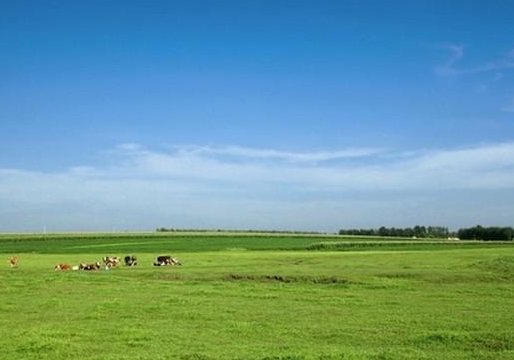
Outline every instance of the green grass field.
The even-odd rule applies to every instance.
[[[0,235],[0,251],[6,259],[0,267],[0,359],[269,359],[514,359],[514,244],[401,239],[344,238],[337,236],[191,233],[187,234],[110,234]],[[136,268],[120,267],[111,270],[60,272],[52,270],[56,263],[94,262],[107,255],[122,255],[137,254],[140,263]],[[155,267],[151,265],[155,255],[170,254],[183,261],[183,266]],[[17,268],[10,268],[6,258],[11,255],[19,256],[21,262]]]

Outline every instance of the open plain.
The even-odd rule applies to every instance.
[[[0,235],[0,251],[5,259],[0,267],[0,359],[156,359],[249,359],[253,360],[276,359],[513,359],[514,353],[514,244],[426,240],[345,237],[324,235],[229,233],[208,233]],[[100,262],[103,256],[137,255],[138,265],[134,267],[119,265],[109,270],[85,271],[54,271],[57,263]],[[152,266],[155,256],[164,254],[176,256],[183,266]],[[18,267],[10,267],[6,259],[11,256],[19,257]]]

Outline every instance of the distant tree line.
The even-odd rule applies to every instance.
[[[330,234],[326,232],[312,231],[307,231],[285,230],[257,230],[251,229],[245,230],[223,229],[194,229],[172,228],[167,228],[161,227],[156,229],[156,232],[205,232],[240,233],[254,233],[261,234],[259,233],[270,234],[297,234],[304,235],[302,234],[311,235],[317,235]],[[331,234],[334,235],[334,233]]]
[[[457,231],[449,231],[447,227],[439,226],[425,226],[415,225],[417,226],[404,228],[388,227],[383,226],[376,229],[340,229],[338,235],[369,236],[394,237],[423,238],[457,238],[463,240],[502,241],[514,241],[514,229],[511,227],[484,227],[479,225],[469,228],[462,228]],[[216,232],[239,233],[258,233],[281,234],[298,234],[325,235],[330,234],[325,232],[284,230],[251,230],[207,229],[191,229],[169,228],[160,227],[156,229],[156,232]]]
[[[431,238],[445,238],[456,235],[450,232],[447,227],[437,226],[421,226],[417,225],[417,226],[405,228],[400,228],[392,227],[390,228],[383,226],[377,229],[343,229],[339,231],[339,235],[349,235],[372,236],[401,237]]]
[[[479,225],[469,228],[462,228],[455,232],[449,231],[447,227],[437,226],[418,226],[405,228],[385,227],[383,226],[377,229],[343,229],[339,231],[339,235],[372,236],[399,237],[434,238],[457,238],[463,240],[501,241],[512,241],[514,238],[514,229],[511,227],[484,227]]]
[[[217,230],[198,229],[189,229],[171,228],[167,228],[161,227],[156,229],[156,232],[200,232],[215,231]]]
[[[469,228],[460,229],[457,233],[458,239],[467,240],[472,240],[495,241],[512,241],[514,236],[514,229],[511,227],[483,227],[477,224],[477,226]]]

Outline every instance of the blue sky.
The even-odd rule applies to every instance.
[[[342,228],[366,228],[388,226],[440,225],[455,229],[477,224],[514,226],[514,5],[511,1],[13,1],[0,4],[0,232],[150,230],[159,227],[336,231]]]

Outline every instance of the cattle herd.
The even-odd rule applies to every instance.
[[[102,259],[102,262],[98,261],[94,263],[81,263],[78,265],[72,265],[65,263],[59,263],[53,268],[57,271],[82,270],[86,271],[97,270],[101,269],[103,266],[107,271],[117,266],[121,263],[121,258],[116,256],[107,256]],[[153,266],[167,266],[182,265],[178,259],[169,255],[161,255],[156,257],[156,259],[153,263]],[[125,266],[133,267],[137,265],[137,257],[133,255],[128,255],[123,258]],[[9,265],[14,268],[18,266],[19,262],[19,258],[15,256],[9,256],[8,261]]]

